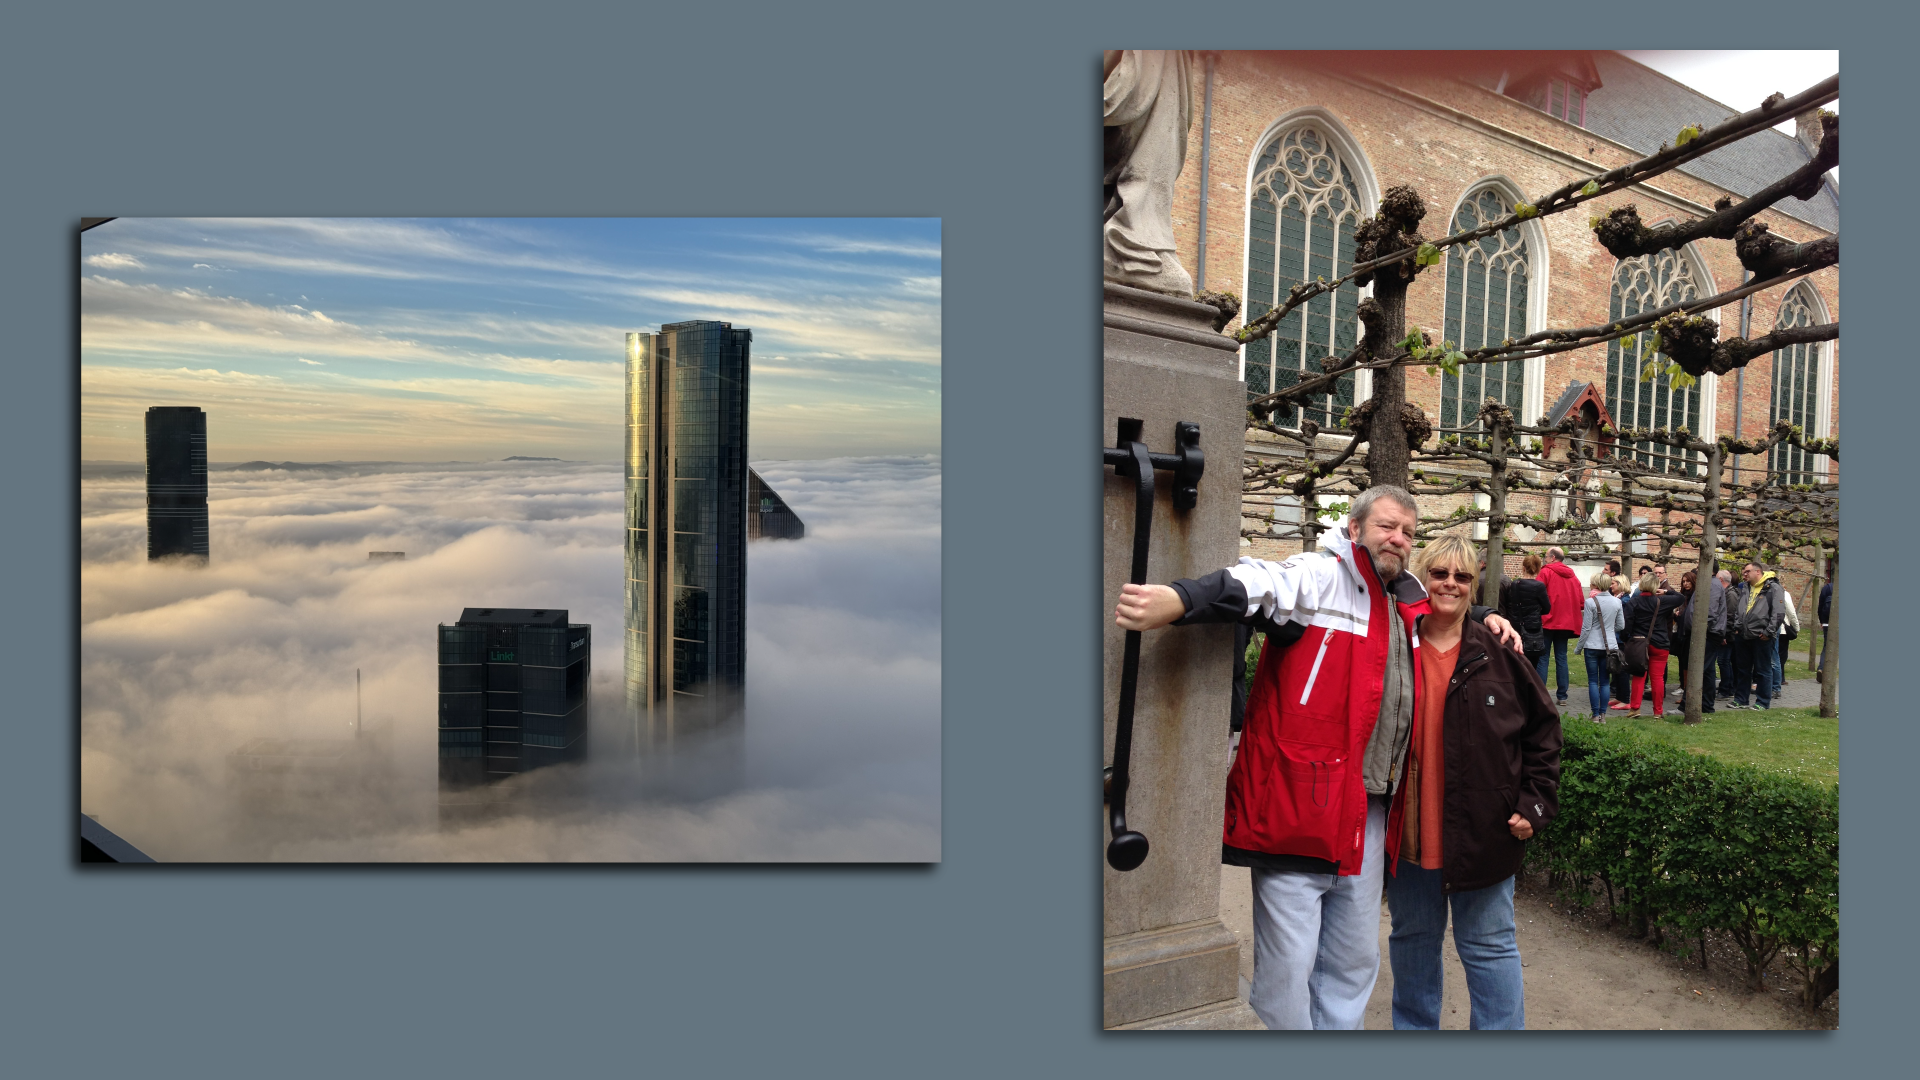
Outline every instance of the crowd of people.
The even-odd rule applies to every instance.
[[[1564,563],[1564,550],[1555,547],[1525,556],[1522,577],[1501,584],[1499,611],[1514,623],[1544,685],[1554,665],[1559,706],[1568,708],[1570,683],[1566,644],[1574,638],[1587,675],[1590,719],[1602,723],[1611,712],[1666,714],[1669,696],[1679,712],[1695,624],[1696,571],[1688,570],[1671,583],[1665,563],[1641,564],[1634,578],[1624,577],[1619,559],[1610,560],[1582,586],[1576,573]],[[1728,570],[1719,570],[1705,591],[1708,610],[1704,712],[1716,712],[1716,700],[1733,709],[1767,709],[1785,683],[1784,666],[1789,646],[1801,629],[1799,614],[1774,569],[1749,560],[1736,584]],[[1820,621],[1824,628],[1832,595],[1828,585],[1821,592]],[[1676,661],[1677,675],[1669,695],[1668,666]]]

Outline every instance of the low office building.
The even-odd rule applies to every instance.
[[[442,786],[463,786],[488,782],[550,764],[576,759],[584,754],[591,647],[591,626],[569,623],[566,609],[466,608],[457,623],[439,625],[439,767]]]

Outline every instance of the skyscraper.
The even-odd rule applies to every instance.
[[[209,555],[207,492],[206,416],[200,408],[190,406],[155,406],[146,410],[146,469],[149,560],[186,555],[205,561]]]
[[[804,523],[787,505],[777,492],[756,472],[749,468],[749,492],[748,539],[802,539],[805,533]]]
[[[658,334],[630,333],[627,338],[626,553],[626,684],[629,703],[639,710],[648,737],[711,724],[729,714],[744,683],[748,382],[751,331],[713,320],[664,324]]]
[[[584,750],[591,647],[591,625],[569,623],[567,610],[466,608],[457,623],[439,625],[439,766],[442,785],[458,786],[479,783],[577,757]]]

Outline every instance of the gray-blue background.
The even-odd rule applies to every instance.
[[[1840,5],[1741,4],[1688,19],[1672,4],[1519,5],[1039,4],[990,1],[920,12],[895,4],[714,6],[706,17],[627,4],[193,4],[191,17],[141,4],[10,10],[0,34],[0,258],[4,258],[6,527],[4,901],[0,906],[0,1058],[15,1075],[330,1075],[797,1071],[857,1075],[1292,1073],[1299,1070],[1804,1075],[1891,1070],[1912,1016],[1914,716],[1903,691],[1913,652],[1910,333],[1912,164],[1908,20],[1847,23]],[[1098,1029],[1097,624],[1106,605],[1097,588],[1097,48],[1109,45],[1841,47],[1846,50],[1849,202],[1872,227],[1853,236],[1844,393],[1853,605],[1843,606],[1850,727],[1844,742],[1847,964],[1839,1034],[1535,1037],[1527,1048],[1459,1038],[1104,1037]],[[73,853],[75,230],[80,215],[739,215],[939,215],[945,244],[945,862],[932,868],[204,869],[81,873]]]

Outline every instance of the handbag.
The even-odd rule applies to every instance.
[[[1646,675],[1650,667],[1649,646],[1649,638],[1638,638],[1625,643],[1621,650],[1624,656],[1625,670],[1631,676],[1638,677]]]

